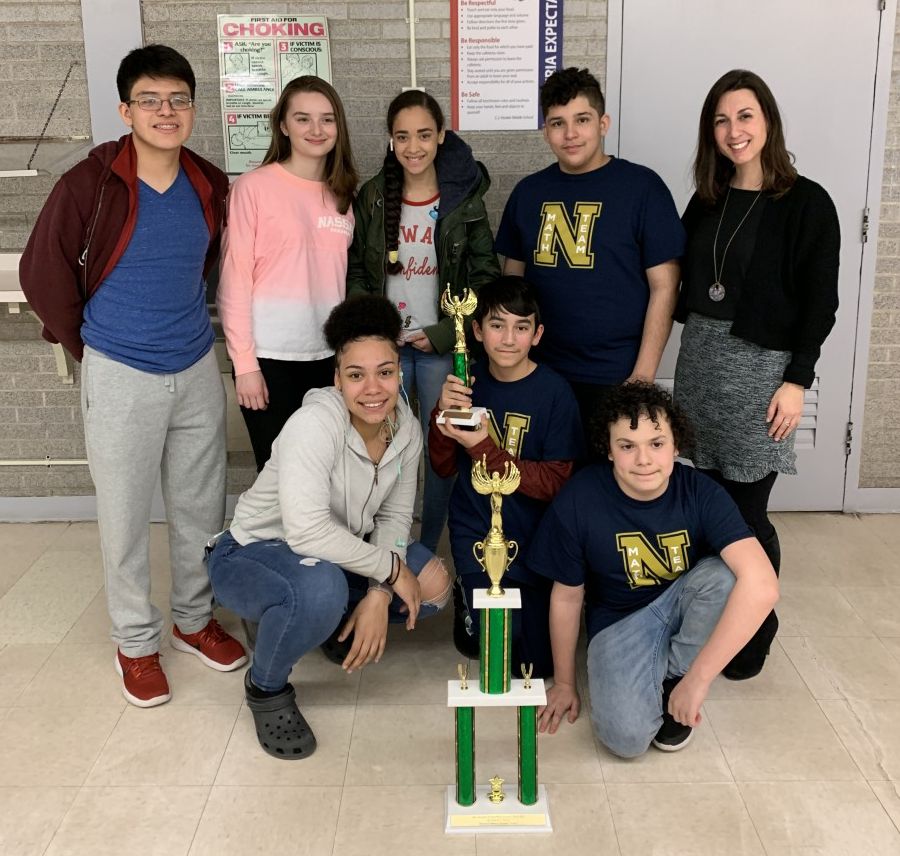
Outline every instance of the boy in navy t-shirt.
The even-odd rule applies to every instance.
[[[690,426],[667,392],[652,384],[633,382],[610,391],[601,405],[593,442],[610,461],[581,470],[561,491],[542,521],[527,558],[530,569],[553,580],[550,620],[556,681],[541,714],[540,730],[555,732],[562,718],[577,719],[580,703],[575,684],[575,654],[582,604],[586,603],[589,689],[593,727],[599,740],[614,753],[623,757],[641,756],[651,743],[668,752],[683,748],[701,719],[700,710],[712,681],[755,632],[778,599],[778,583],[770,562],[726,492],[708,477],[675,461],[679,446],[690,442]]]
[[[472,553],[472,544],[484,538],[490,527],[490,502],[471,487],[471,463],[486,456],[488,472],[503,471],[505,462],[514,462],[522,474],[518,491],[503,499],[503,534],[518,543],[519,554],[504,577],[504,584],[521,589],[522,609],[513,611],[513,663],[533,663],[535,677],[552,674],[548,621],[550,583],[529,570],[523,556],[547,505],[573,471],[575,461],[583,456],[583,440],[577,404],[568,383],[547,366],[535,364],[528,354],[544,333],[534,289],[519,276],[504,276],[481,287],[472,326],[473,334],[483,345],[488,359],[473,366],[470,388],[449,375],[431,419],[428,448],[433,469],[442,477],[460,473],[451,495],[448,519],[452,554],[456,571],[454,640],[463,655],[477,658],[479,625],[468,612],[473,589],[490,585],[488,578]],[[436,423],[437,412],[449,407],[485,406],[489,413],[474,430]]]
[[[567,68],[551,75],[540,90],[544,137],[558,162],[521,180],[509,196],[497,234],[494,250],[505,257],[503,273],[522,275],[535,285],[548,330],[535,354],[570,381],[579,403],[585,428],[606,388],[632,378],[653,381],[670,331],[680,275],[679,260],[684,248],[684,232],[669,189],[652,169],[604,154],[603,141],[611,122],[598,81],[585,69]]]

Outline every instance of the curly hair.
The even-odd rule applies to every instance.
[[[396,307],[386,298],[380,295],[364,294],[351,296],[332,310],[323,327],[323,331],[328,345],[334,351],[338,362],[342,350],[350,342],[369,337],[384,339],[396,350],[402,327],[402,320]]]
[[[605,100],[598,80],[586,69],[579,69],[575,67],[569,67],[558,71],[549,76],[541,87],[539,96],[542,114],[545,118],[550,108],[556,106],[564,106],[582,94],[601,117],[605,112]]]
[[[656,384],[640,381],[631,381],[612,388],[600,403],[591,422],[591,441],[597,452],[604,458],[610,453],[610,425],[623,418],[629,419],[631,429],[636,429],[640,418],[648,417],[658,429],[664,416],[672,431],[675,445],[679,450],[691,448],[694,437],[693,428],[684,412],[674,401],[670,393]]]
[[[385,269],[388,274],[398,274],[404,269],[400,261],[390,261],[389,254],[393,251],[398,251],[404,177],[403,170],[390,145],[386,152],[383,165],[384,181],[384,221],[386,254],[385,259]],[[414,107],[420,107],[428,112],[434,121],[438,134],[444,129],[445,121],[441,107],[433,96],[421,90],[410,89],[396,96],[389,104],[386,123],[388,134],[392,136],[395,119],[402,110]]]

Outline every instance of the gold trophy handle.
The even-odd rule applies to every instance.
[[[508,551],[507,570],[517,556],[518,554],[519,547],[518,543],[514,540],[509,540],[507,543]]]
[[[484,541],[480,541],[473,544],[473,554],[479,564],[484,570],[485,564],[484,560],[485,550],[485,545]],[[480,549],[481,555],[478,554]]]

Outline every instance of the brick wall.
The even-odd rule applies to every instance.
[[[190,146],[220,166],[225,165],[219,104],[216,14],[322,13],[328,16],[332,46],[334,84],[341,94],[349,116],[353,145],[361,173],[366,179],[379,169],[386,139],[384,118],[389,100],[410,82],[407,7],[405,0],[304,3],[143,0],[145,41],[168,43],[189,57],[198,79],[197,121]],[[90,134],[79,1],[32,3],[0,1],[0,78],[8,94],[0,98],[0,135],[38,134],[72,59],[83,62],[73,72],[48,134]],[[0,459],[80,458],[84,455],[78,385],[64,386],[57,377],[49,347],[39,340],[39,327],[29,315],[10,316],[0,307]],[[515,134],[466,133],[466,137],[494,178],[487,201],[493,224],[498,222],[504,201],[519,177],[549,163],[550,157],[538,131]],[[417,3],[417,81],[438,98],[450,114],[449,0]],[[0,251],[20,251],[55,177],[0,179]],[[587,65],[601,75],[605,66],[606,0],[570,0],[566,3],[564,58],[567,64]],[[83,495],[93,492],[87,467],[0,467],[0,496]],[[229,454],[229,493],[239,492],[251,482],[255,472],[247,451]]]
[[[79,0],[45,0],[29,3],[0,0],[0,93],[0,136],[36,136],[40,133],[72,61],[77,61],[47,131],[48,136],[90,135],[90,125]],[[84,459],[84,449],[77,378],[75,385],[64,385],[58,377],[50,347],[39,338],[39,326],[29,313],[8,316],[6,306],[0,306],[0,459]],[[46,197],[55,182],[55,177],[40,176],[33,178],[0,179],[0,251],[20,251]],[[25,468],[4,466],[0,468],[0,496],[79,495],[93,493],[87,466]],[[0,153],[7,168],[24,168],[31,151],[31,144],[15,149],[25,151],[24,163],[9,163],[2,148]]]
[[[332,40],[334,83],[343,96],[349,115],[354,148],[361,174],[367,178],[380,167],[385,139],[384,116],[388,102],[410,78],[406,0],[304,3],[143,0],[145,40],[169,43],[190,58],[198,77],[198,117],[191,145],[215,163],[224,164],[218,89],[215,18],[218,13],[323,13],[328,17]],[[860,484],[864,487],[900,487],[900,203],[900,20],[898,16],[885,168]],[[8,317],[0,310],[0,457],[80,456],[82,441],[77,387],[64,387],[56,377],[48,347],[37,340],[37,325],[26,316]],[[72,59],[84,61],[79,0],[46,0],[30,3],[0,0],[0,79],[4,84],[0,105],[0,135],[38,134]],[[509,133],[468,132],[464,135],[491,173],[493,184],[486,201],[495,227],[506,197],[520,176],[548,164],[550,156],[538,132]],[[417,82],[436,95],[449,114],[449,0],[417,2]],[[586,65],[602,75],[605,66],[606,0],[566,0],[564,63]],[[0,251],[19,251],[55,178],[0,179]],[[1,467],[0,495],[86,494],[92,491],[86,468],[26,469]],[[90,130],[84,64],[76,67],[48,134],[87,134]],[[239,454],[230,469],[230,491],[242,489],[253,473]]]
[[[900,14],[896,21],[883,179],[879,234],[877,238],[877,257],[862,442],[863,446],[860,474],[860,487],[883,488],[900,488]]]
[[[198,118],[190,145],[221,167],[225,163],[219,107],[216,15],[264,13],[326,14],[331,38],[333,82],[342,97],[348,117],[354,153],[363,179],[371,176],[380,168],[387,139],[385,115],[390,100],[410,83],[407,0],[348,0],[344,2],[308,3],[247,2],[143,0],[145,39],[173,45],[190,59],[198,79]],[[495,227],[508,194],[521,176],[549,164],[551,157],[539,131],[515,133],[466,132],[465,137],[492,176],[492,187],[486,200]],[[417,83],[437,98],[446,114],[450,115],[450,0],[416,2]],[[564,63],[588,66],[602,78],[606,60],[606,0],[566,0],[564,24]]]

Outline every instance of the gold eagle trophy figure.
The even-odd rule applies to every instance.
[[[455,332],[455,343],[453,351],[453,374],[466,386],[470,386],[469,359],[465,338],[464,319],[474,313],[477,307],[477,295],[471,289],[465,288],[461,297],[451,295],[449,283],[441,297],[441,308],[444,314],[453,317]],[[440,412],[436,419],[438,423],[449,422],[454,425],[473,427],[480,424],[482,415],[487,409],[480,407],[471,408],[450,408]]]
[[[500,597],[505,593],[500,584],[503,575],[518,553],[517,541],[505,539],[502,527],[502,497],[513,493],[519,486],[521,477],[518,468],[510,461],[505,462],[503,473],[495,471],[488,477],[485,455],[481,460],[473,462],[471,479],[474,490],[481,495],[490,495],[491,509],[491,526],[484,540],[477,542],[473,545],[473,555],[486,572],[492,584],[487,594],[492,597]]]

